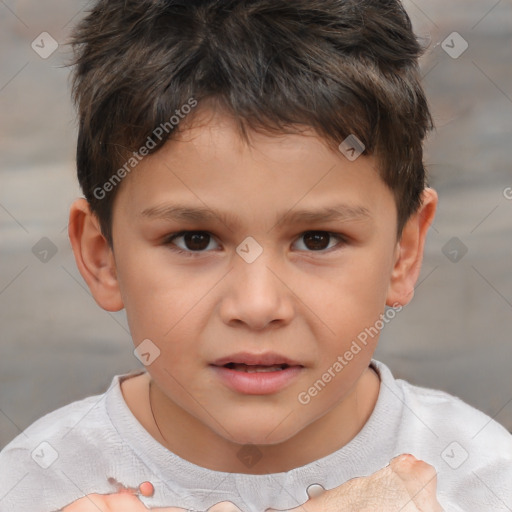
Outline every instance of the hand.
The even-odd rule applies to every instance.
[[[432,466],[410,455],[403,455],[393,458],[389,465],[368,477],[355,478],[337,487],[312,498],[306,502],[306,507],[300,506],[284,512],[302,512],[306,508],[310,512],[444,512],[436,498],[437,473]],[[266,512],[278,512],[268,508]]]
[[[139,500],[138,495],[149,497],[153,495],[154,491],[153,485],[149,482],[144,482],[136,489],[119,486],[117,493],[106,495],[94,494],[88,495],[80,499],[65,507],[61,512],[147,512],[148,508]],[[210,508],[207,512],[243,512],[231,502],[221,502]],[[152,508],[151,511],[156,512],[188,512],[184,509],[175,507],[166,507],[164,508]]]

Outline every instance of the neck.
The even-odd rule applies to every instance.
[[[143,425],[165,447],[182,458],[197,465],[216,471],[253,474],[263,474],[285,472],[312,462],[328,455],[343,447],[355,437],[367,421],[375,406],[380,386],[379,378],[372,368],[368,368],[345,399],[326,414],[309,425],[291,438],[279,444],[267,445],[252,445],[241,451],[242,445],[230,441],[220,436],[167,398],[154,382],[149,387],[150,424]],[[244,460],[245,455],[261,458],[259,462],[253,466]]]

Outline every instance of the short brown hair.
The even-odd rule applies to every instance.
[[[380,177],[394,193],[398,214],[398,235],[409,217],[419,207],[425,183],[422,142],[433,123],[420,81],[418,59],[424,50],[413,33],[410,20],[399,0],[97,0],[93,8],[75,29],[71,42],[74,50],[73,96],[78,108],[79,128],[77,151],[77,172],[82,191],[99,219],[104,236],[112,244],[111,222],[113,202],[119,188],[111,179],[116,169],[150,139],[156,127],[162,126],[185,105],[191,102],[213,101],[236,119],[243,136],[250,129],[290,132],[302,125],[310,126],[336,148],[351,133],[364,143],[366,154],[378,156]],[[155,152],[178,131],[169,129],[148,151]]]

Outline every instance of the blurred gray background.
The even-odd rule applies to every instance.
[[[390,366],[395,375],[419,385],[442,389],[479,408],[512,430],[512,85],[512,3],[508,0],[407,0],[406,5],[418,34],[430,41],[430,49],[422,61],[422,73],[437,127],[426,146],[426,156],[432,184],[440,194],[439,210],[428,239],[423,269],[413,302],[385,328],[376,357]],[[72,401],[105,390],[114,374],[138,368],[123,311],[112,315],[97,307],[75,266],[66,231],[69,205],[79,194],[74,165],[76,130],[74,112],[69,96],[68,70],[63,66],[70,54],[65,44],[71,27],[83,14],[88,2],[76,0],[0,0],[0,448],[43,414]],[[57,51],[48,55],[57,43]]]

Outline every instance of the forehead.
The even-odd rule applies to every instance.
[[[255,210],[278,211],[289,222],[315,221],[320,216],[333,219],[367,217],[379,203],[381,193],[391,193],[379,176],[374,157],[362,156],[350,162],[340,151],[336,151],[311,128],[302,126],[294,133],[250,131],[243,137],[235,120],[228,115],[210,110],[198,111],[192,120],[187,120],[173,139],[168,141],[159,151],[145,158],[128,178],[123,186],[131,212],[144,217],[159,217],[184,221],[203,220],[221,215],[228,216],[221,212],[236,211],[229,221],[239,225],[244,213],[254,217]]]

